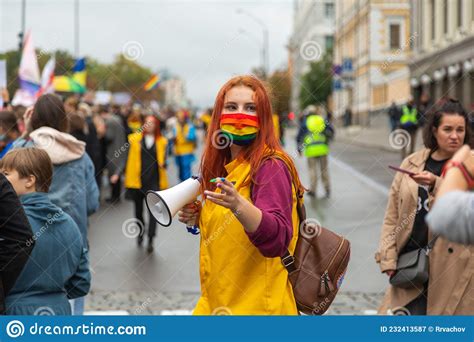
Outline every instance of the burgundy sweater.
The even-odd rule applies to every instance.
[[[285,163],[280,160],[270,159],[265,161],[255,175],[255,182],[252,187],[251,198],[255,206],[259,208],[262,212],[262,219],[256,231],[253,233],[246,232],[250,240],[259,250],[266,257],[277,257],[282,256],[287,249],[293,235],[292,216],[292,182],[290,173]]]

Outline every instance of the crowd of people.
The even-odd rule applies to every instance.
[[[63,99],[56,94],[47,94],[39,97],[32,108],[12,107],[8,102],[0,113],[0,172],[2,191],[2,209],[8,207],[1,225],[11,245],[11,251],[2,248],[1,254],[13,264],[11,273],[4,273],[6,266],[2,268],[3,295],[1,309],[5,314],[37,314],[38,308],[46,307],[54,314],[82,314],[84,310],[84,297],[90,289],[90,275],[88,255],[88,217],[99,209],[100,193],[109,192],[104,201],[114,204],[120,201],[123,197],[132,201],[140,230],[137,240],[138,245],[142,245],[146,234],[148,238],[147,252],[153,253],[153,240],[156,234],[156,221],[151,217],[146,227],[143,214],[145,193],[149,190],[160,190],[168,187],[167,172],[168,155],[174,154],[179,172],[179,177],[182,181],[190,176],[196,145],[196,129],[187,110],[180,110],[176,113],[164,111],[157,113],[139,104],[130,106],[96,105],[74,96]],[[5,232],[4,225],[11,227],[12,232]]]
[[[178,219],[189,227],[197,227],[203,241],[212,238],[212,243],[200,243],[201,296],[195,309],[194,314],[211,314],[220,307],[226,307],[234,314],[298,314],[295,294],[280,257],[295,252],[301,225],[298,209],[302,207],[305,191],[310,198],[316,196],[318,163],[327,198],[331,192],[328,170],[329,146],[336,133],[331,118],[321,105],[309,106],[300,117],[296,140],[299,154],[307,157],[311,188],[303,187],[293,159],[283,148],[284,134],[278,118],[272,111],[271,100],[263,82],[253,76],[237,76],[227,81],[219,91],[213,108],[206,111],[198,125],[188,109],[156,112],[139,104],[122,106],[98,105],[76,97],[63,98],[53,94],[41,95],[32,108],[12,108],[8,103],[0,113],[0,233],[1,247],[0,311],[7,314],[35,315],[46,308],[55,315],[82,314],[91,283],[88,246],[88,217],[99,209],[101,193],[108,192],[106,200],[113,205],[124,198],[131,200],[140,229],[136,242],[140,247],[147,238],[147,252],[152,253],[157,224],[152,216],[145,225],[144,204],[146,191],[168,189],[169,159],[174,156],[179,182],[191,177],[193,163],[198,162],[201,185],[201,200],[187,205],[179,212]],[[423,149],[412,153],[404,159],[391,187],[376,260],[389,279],[390,284],[379,313],[440,314],[472,314],[474,308],[472,255],[474,198],[470,192],[474,186],[474,161],[470,122],[466,112],[459,102],[448,99],[436,105],[427,106],[423,119]],[[407,104],[397,122],[421,126],[419,116],[412,104]],[[206,131],[202,156],[195,156],[198,140],[197,125]],[[226,138],[229,143],[222,147],[214,139]],[[329,283],[332,292],[341,285]]]

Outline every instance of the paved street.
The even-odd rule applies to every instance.
[[[93,289],[86,302],[88,312],[113,311],[118,314],[189,314],[199,295],[198,256],[199,248],[199,238],[187,233],[183,225],[176,221],[168,228],[160,228],[155,246],[155,254],[148,255],[145,248],[138,248],[134,239],[126,236],[123,231],[128,219],[133,218],[132,202],[124,201],[115,205],[103,204],[101,210],[91,218],[90,235],[91,263],[93,271]],[[387,195],[393,174],[386,165],[400,163],[399,154],[387,152],[375,148],[359,147],[346,141],[335,142],[332,148],[330,167],[332,187],[332,197],[328,199],[305,200],[308,218],[315,218],[325,226],[347,237],[352,243],[352,254],[349,269],[340,292],[330,310],[329,314],[374,314],[386,285],[386,277],[380,274],[373,257],[376,248],[387,199]],[[296,163],[304,184],[309,184],[309,177],[306,171],[306,160],[298,156]],[[295,150],[294,137],[295,131],[287,131],[287,149],[293,156]],[[171,184],[177,184],[174,163],[170,163],[169,173]],[[319,197],[324,194],[320,188]]]

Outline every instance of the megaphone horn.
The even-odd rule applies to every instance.
[[[172,219],[183,206],[194,201],[199,194],[200,190],[200,176],[192,176],[192,177],[168,189],[160,191],[148,191],[146,195],[146,204],[149,211],[159,224],[166,227],[170,226],[172,222]]]

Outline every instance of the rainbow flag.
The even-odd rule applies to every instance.
[[[41,84],[40,72],[38,66],[37,57],[32,40],[32,36],[31,31],[28,31],[24,41],[22,54],[19,68],[18,75],[20,86],[21,89],[32,96],[34,96],[39,91]]]
[[[85,58],[81,58],[76,60],[76,62],[73,68],[73,73],[72,77],[66,76],[65,75],[59,76],[55,76],[53,81],[54,89],[59,92],[68,92],[81,93],[81,94],[86,92],[86,65]]]
[[[149,91],[157,87],[159,83],[160,79],[158,75],[154,74],[144,85],[144,90]]]

